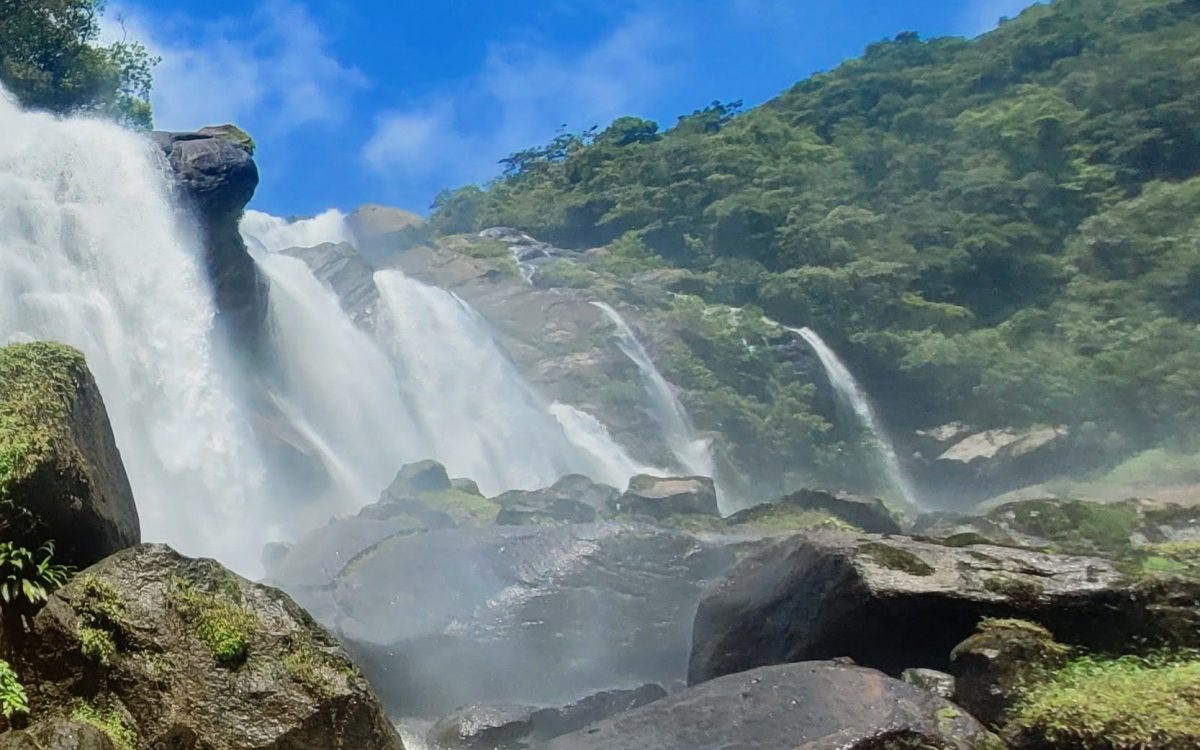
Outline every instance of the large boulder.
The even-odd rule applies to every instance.
[[[975,432],[956,423],[920,434],[917,442],[931,452],[923,455],[926,461],[916,464],[923,482],[944,504],[961,506],[964,500],[973,501],[1044,480],[1061,472],[1065,461],[1074,459],[1069,430],[1063,426],[1040,425],[1022,429],[995,429]],[[945,441],[934,449],[939,439]]]
[[[119,750],[105,732],[96,725],[79,720],[57,718],[38,723],[26,730],[10,732],[0,735],[0,750]]]
[[[38,342],[0,348],[0,538],[35,548],[53,539],[56,561],[82,568],[140,542],[140,526],[136,506],[100,393],[81,353],[61,344]]]
[[[901,529],[897,520],[879,498],[816,490],[801,490],[770,503],[751,507],[734,514],[725,520],[732,526],[756,526],[763,522],[784,519],[790,514],[799,514],[807,511],[827,514],[865,532],[889,534],[900,533]]]
[[[331,588],[336,611],[328,619],[395,714],[441,716],[460,706],[481,701],[543,704],[624,685],[652,682],[669,685],[684,680],[692,619],[703,586],[733,564],[735,549],[658,527],[615,522],[602,524],[535,527],[469,527],[390,537],[359,553],[336,578]]]
[[[615,509],[622,514],[643,515],[661,519],[676,515],[703,515],[719,517],[720,513],[714,481],[707,477],[672,477],[666,478],[647,475],[639,475],[632,478],[626,491],[615,503]]]
[[[998,727],[1005,712],[1014,705],[1022,688],[1032,683],[1040,675],[1062,667],[1070,655],[1070,649],[1056,642],[1052,633],[1040,625],[1023,620],[1001,619],[987,619],[980,623],[978,631],[953,649],[951,656],[955,702],[989,725]]]
[[[362,675],[329,635],[283,592],[243,580],[211,560],[188,560],[164,545],[144,545],[120,552],[83,572],[54,595],[34,620],[33,632],[16,656],[15,666],[29,692],[31,711],[35,716],[94,716],[132,736],[137,747],[275,749],[402,750],[402,745]]]
[[[959,548],[915,541],[907,538],[822,532],[782,540],[745,558],[726,578],[706,593],[696,616],[688,679],[694,683],[763,665],[847,656],[861,664],[899,675],[906,667],[948,668],[950,651],[973,631],[984,617],[1022,618],[1044,623],[1065,643],[1103,649],[1123,649],[1130,641],[1195,644],[1200,642],[1200,582],[1177,580],[1129,580],[1108,560],[1091,557],[1070,557],[1019,549],[979,545]]]
[[[213,288],[220,322],[236,343],[251,352],[258,352],[268,309],[268,284],[258,271],[247,250],[238,228],[238,220],[258,185],[259,173],[253,158],[253,144],[244,132],[230,125],[205,128],[197,132],[153,132],[152,138],[162,151],[173,175],[176,192],[182,202],[194,211],[204,238],[206,271]]]
[[[890,678],[874,670],[827,662],[811,662],[763,668],[720,678],[552,740],[547,746],[550,750],[695,750],[699,748],[742,750],[801,748],[808,750],[874,750],[929,747],[950,750],[992,750],[1000,745],[979,723],[947,701],[921,689]]]
[[[561,707],[537,707],[512,704],[488,704],[467,706],[440,720],[430,729],[426,739],[431,750],[525,750],[539,746],[546,741],[623,712],[648,704],[665,697],[667,693],[661,686],[649,684],[637,688],[610,690],[588,696]]]

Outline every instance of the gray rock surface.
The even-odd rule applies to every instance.
[[[1129,581],[1108,560],[1092,557],[1071,557],[1003,547],[981,546],[954,548],[897,537],[820,532],[781,540],[743,559],[728,577],[706,592],[696,614],[688,681],[696,683],[763,665],[846,656],[861,664],[899,675],[907,667],[948,668],[950,651],[970,634],[983,617],[1018,617],[1045,624],[1065,643],[1118,651],[1133,641],[1193,644],[1200,640],[1200,583],[1179,580]]]
[[[11,732],[0,735],[0,750],[115,750],[113,743],[105,733],[91,724],[65,719],[53,719],[38,723],[26,730]]]
[[[757,669],[716,679],[548,742],[549,750],[790,750],[875,750],[904,747],[934,747],[949,750],[990,750],[999,744],[979,723],[946,701],[923,690],[888,677],[874,670],[826,662],[810,662]]]
[[[639,475],[632,478],[627,489],[616,502],[616,507],[621,514],[644,515],[661,519],[669,516],[694,514],[721,517],[715,487],[712,479],[705,477],[657,477],[646,475]]]
[[[628,684],[681,682],[685,674],[692,616],[704,585],[733,564],[735,549],[680,533],[644,525],[616,523],[546,527],[469,527],[387,538],[359,554],[337,577],[332,588],[334,610],[327,620],[358,660],[389,707],[398,715],[441,715],[473,702],[554,703],[564,695],[580,695]]]

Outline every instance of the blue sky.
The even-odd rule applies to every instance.
[[[157,71],[154,101],[158,128],[187,129],[232,120],[257,139],[262,182],[252,206],[279,215],[311,215],[331,206],[347,209],[372,201],[423,212],[439,188],[486,180],[496,174],[496,160],[514,151],[549,139],[561,125],[576,131],[626,113],[649,117],[665,125],[715,99],[761,103],[808,75],[857,54],[870,42],[913,29],[923,36],[980,34],[1030,4],[1030,0],[650,0],[435,1],[376,0],[112,0],[106,20],[107,38],[125,33],[146,43],[163,60]]]

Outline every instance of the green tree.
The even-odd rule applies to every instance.
[[[60,113],[95,112],[136,127],[149,127],[152,121],[149,100],[152,68],[157,62],[140,43],[124,40],[105,45],[98,44],[99,18],[105,8],[103,0],[0,0],[0,80],[24,105]]]

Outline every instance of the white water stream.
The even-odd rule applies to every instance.
[[[236,392],[215,360],[213,342],[214,308],[195,231],[178,221],[154,147],[144,138],[107,122],[23,112],[0,90],[0,316],[0,343],[36,339],[58,340],[82,349],[100,388],[139,509],[145,540],[169,541],[185,553],[213,555],[242,570],[255,568],[266,523],[262,467],[249,430],[233,397]]]

